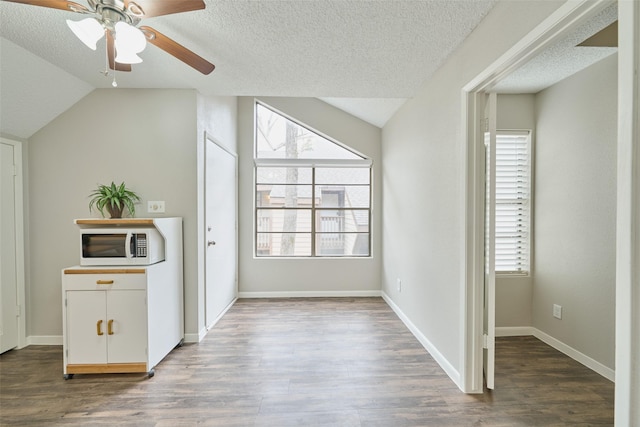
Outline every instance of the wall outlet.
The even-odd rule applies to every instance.
[[[165,211],[165,202],[163,201],[148,201],[148,205],[147,212],[150,213],[164,213]]]
[[[400,278],[398,278],[397,281],[397,288],[398,292],[401,292],[402,290],[402,282]]]
[[[553,306],[553,316],[559,319],[562,319],[562,306],[555,304]]]

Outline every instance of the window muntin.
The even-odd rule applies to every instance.
[[[367,257],[371,255],[371,163],[361,156],[258,103],[256,107],[255,230],[256,257]]]
[[[506,274],[528,274],[530,267],[531,172],[531,156],[530,152],[531,140],[529,131],[498,131],[496,137],[496,183],[495,187],[496,211],[495,237],[496,243],[495,265],[497,273]]]

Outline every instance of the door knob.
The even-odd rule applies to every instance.
[[[211,246],[216,245],[216,242],[211,240],[207,242],[207,246]]]

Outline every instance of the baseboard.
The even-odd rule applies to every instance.
[[[461,380],[459,371],[454,367],[420,331],[402,311],[385,292],[381,292],[381,296],[421,344],[440,366],[456,385],[462,390]]]
[[[606,378],[615,383],[615,372],[613,369],[609,368],[597,361],[575,349],[545,333],[533,327],[533,336],[534,336],[552,347],[568,356]]]
[[[287,291],[265,292],[239,292],[238,297],[239,299],[260,298],[302,298],[327,297],[325,298],[334,297],[381,297],[381,290],[376,290],[358,291],[352,290],[354,291]]]
[[[523,336],[530,336],[534,335],[534,330],[535,328],[527,326],[521,327],[495,327],[495,336],[498,337]]]
[[[32,345],[54,345],[59,346],[63,345],[63,336],[27,336],[27,346]]]
[[[548,345],[559,351],[613,382],[615,381],[615,371],[557,339],[541,331],[534,327],[496,327],[495,330],[496,337],[523,336],[534,336]]]
[[[184,338],[184,342],[187,343],[198,343],[203,339],[207,332],[206,328],[201,329],[198,333],[185,333]]]

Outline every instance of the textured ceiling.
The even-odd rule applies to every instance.
[[[617,20],[617,3],[613,3],[596,16],[583,24],[555,43],[501,81],[491,90],[501,93],[536,93],[560,81],[616,52],[618,48],[612,47],[586,47],[577,45]]]
[[[205,94],[232,96],[273,96],[316,97],[381,128],[406,99],[413,96],[421,85],[478,24],[497,0],[490,0],[205,0],[206,9],[143,20],[143,24],[151,26],[214,63],[217,69],[206,77],[151,44],[142,54],[144,63],[135,65],[131,73],[115,73],[119,88],[193,88]],[[83,16],[69,12],[0,1],[0,131],[26,139],[94,88],[111,87],[112,77],[104,77],[104,45],[100,44],[97,51],[88,50],[68,29],[64,19],[80,20]],[[501,82],[494,90],[503,93],[535,93],[615,52],[616,48],[574,47],[617,18],[615,3],[590,22],[580,27]]]
[[[215,71],[206,77],[154,46],[149,45],[141,55],[144,63],[134,65],[131,73],[115,73],[119,88],[194,88],[205,94],[223,95],[320,97],[335,105],[340,105],[359,117],[381,126],[405,98],[412,97],[420,86],[479,23],[494,4],[496,0],[387,0],[286,0],[206,0],[206,9],[142,20],[144,24],[154,28],[217,65]],[[105,67],[105,46],[101,42],[97,51],[90,50],[75,37],[65,23],[66,19],[82,20],[81,15],[65,11],[0,1],[0,36],[94,88],[111,87],[111,78],[100,73]],[[15,83],[2,79],[3,98],[12,95]],[[5,59],[2,45],[2,73],[17,66]],[[50,84],[57,85],[57,78],[41,76]],[[15,77],[20,69],[6,73]]]

